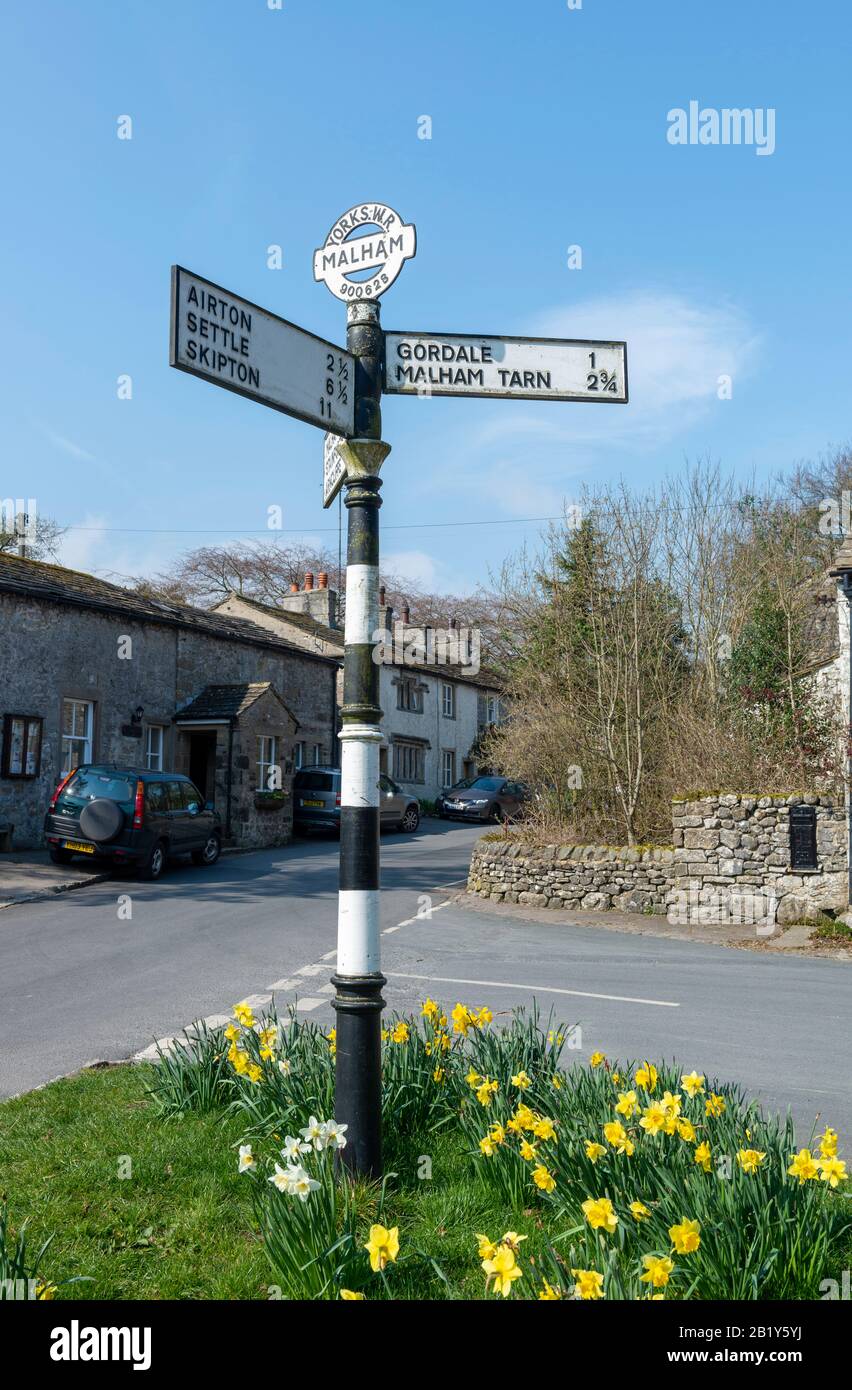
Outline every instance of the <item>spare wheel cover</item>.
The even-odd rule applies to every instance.
[[[83,810],[80,817],[80,831],[86,838],[98,843],[105,843],[113,839],[122,827],[124,822],[124,816],[119,804],[106,798],[99,798],[90,802]]]

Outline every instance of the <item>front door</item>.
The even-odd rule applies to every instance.
[[[189,778],[202,794],[203,801],[214,801],[216,734],[211,732],[190,733],[189,764]]]

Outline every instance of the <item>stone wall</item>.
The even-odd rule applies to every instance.
[[[664,913],[671,882],[673,849],[665,847],[634,849],[593,846],[538,846],[521,844],[514,838],[479,841],[474,848],[467,888],[486,899],[546,907]]]
[[[753,796],[709,794],[703,797],[673,802],[673,830],[674,854],[671,889],[667,901],[669,920],[682,920],[686,910],[689,920],[769,922],[789,923],[820,911],[839,912],[847,907],[847,834],[845,806],[828,798],[803,794]],[[791,871],[789,809],[802,803],[816,808],[817,870]]]
[[[848,905],[846,812],[843,803],[807,794],[753,796],[712,794],[672,803],[673,845],[624,850],[594,845],[527,845],[517,835],[481,840],[474,846],[467,889],[487,899],[547,907],[665,914],[673,924],[752,924],[766,930],[824,912],[831,915],[844,911]],[[789,808],[802,803],[816,807],[817,870],[792,872],[790,865]]]

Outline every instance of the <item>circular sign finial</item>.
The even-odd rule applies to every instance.
[[[414,224],[406,225],[397,212],[383,204],[370,203],[358,205],[348,210],[332,227],[323,246],[314,253],[314,279],[324,282],[334,295],[345,302],[377,298],[393,284],[405,262],[416,254],[416,230]],[[349,278],[369,271],[374,272],[361,279]]]

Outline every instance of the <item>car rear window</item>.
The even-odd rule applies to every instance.
[[[492,791],[498,791],[503,787],[504,783],[502,778],[490,776],[482,776],[475,779],[470,785],[469,789]]]
[[[334,790],[334,773],[309,772],[299,772],[295,779],[294,785],[297,790],[304,791],[313,791],[330,792]]]
[[[104,771],[99,772],[89,769],[84,771],[78,771],[66,785],[57,803],[57,807],[67,810],[80,809],[88,802],[97,799],[106,799],[114,801],[124,806],[132,806],[135,798],[136,778]]]

